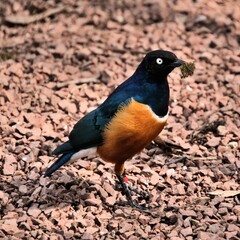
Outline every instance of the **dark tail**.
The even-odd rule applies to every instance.
[[[63,154],[61,157],[48,168],[44,175],[45,177],[48,176],[49,176],[59,168],[70,160],[71,156],[75,153],[73,152],[70,152]]]

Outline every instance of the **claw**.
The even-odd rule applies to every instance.
[[[116,201],[114,205],[121,206],[129,206],[129,205],[133,208],[135,208],[143,211],[148,209],[143,205],[140,205],[135,202],[137,201]]]
[[[179,145],[176,144],[170,141],[164,140],[159,136],[157,137],[153,140],[155,144],[159,146],[163,151],[166,151],[170,153],[172,152],[172,149],[176,149],[183,150],[185,149]]]
[[[131,192],[134,192],[138,194],[140,193],[135,188],[128,186],[124,180],[126,178],[125,174],[121,175],[117,175],[118,178],[122,188],[121,187],[122,194],[126,196],[127,202],[123,202],[121,201],[114,203],[117,205],[124,206],[129,205],[133,208],[136,208],[140,210],[146,210],[147,208],[142,205],[140,205],[135,201],[132,199],[132,195]],[[144,191],[145,195],[143,198],[144,200],[146,195],[148,200],[149,200],[150,196],[150,194],[146,194]]]

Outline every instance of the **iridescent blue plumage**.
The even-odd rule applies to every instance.
[[[64,154],[63,162],[61,160],[61,165],[65,164],[71,157],[71,153],[75,153],[82,149],[100,146],[103,142],[103,131],[121,107],[127,104],[133,99],[140,103],[148,105],[153,111],[157,115],[161,117],[166,115],[168,111],[169,93],[169,89],[167,79],[167,75],[176,67],[181,65],[181,64],[174,54],[166,51],[153,51],[146,55],[146,56],[140,64],[133,75],[119,86],[113,92],[99,107],[85,116],[77,122],[69,136],[69,141],[61,145],[53,151],[54,155]],[[164,59],[166,63],[159,67],[156,62],[156,58]],[[53,164],[50,168],[57,170],[56,165]],[[47,173],[52,173],[53,171],[48,170]]]

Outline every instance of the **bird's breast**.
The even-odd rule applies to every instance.
[[[114,163],[119,162],[123,162],[134,155],[139,152],[153,140],[162,130],[166,122],[168,115],[161,117],[157,116],[151,109],[149,106],[138,102],[133,99],[130,102],[130,103],[120,109],[112,119],[105,129],[103,135],[104,142],[103,145],[99,146],[97,150],[99,154],[105,161]]]

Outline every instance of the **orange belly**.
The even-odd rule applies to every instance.
[[[147,105],[137,102],[132,99],[130,103],[119,110],[108,125],[104,132],[104,141],[103,145],[99,146],[97,150],[100,157],[104,160],[108,162],[122,164],[128,159],[132,157],[139,152],[151,142],[162,130],[167,120],[167,116],[161,118],[156,115]]]

